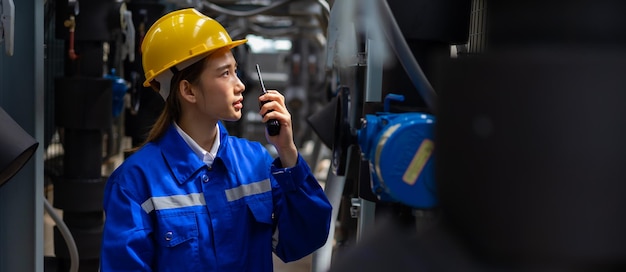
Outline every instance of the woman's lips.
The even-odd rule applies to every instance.
[[[233,103],[233,105],[235,108],[236,109],[241,110],[243,107],[243,99],[238,100],[237,102]]]

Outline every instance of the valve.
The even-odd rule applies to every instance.
[[[78,59],[78,55],[75,52],[74,46],[75,30],[76,24],[75,17],[74,15],[70,15],[69,19],[64,21],[64,26],[68,28],[69,28],[69,44],[68,55],[71,60],[75,60]]]

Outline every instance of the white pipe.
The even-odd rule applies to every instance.
[[[329,166],[328,175],[324,189],[328,199],[332,206],[332,212],[329,232],[327,240],[325,245],[313,253],[312,258],[312,272],[325,272],[329,270],[331,264],[334,240],[334,233],[336,221],[337,221],[338,213],[345,184],[345,176],[337,176],[333,174],[332,167]]]
[[[55,210],[44,196],[44,205],[45,209],[54,221],[56,225],[63,237],[67,245],[69,251],[70,257],[70,272],[78,272],[79,262],[79,255],[76,244],[71,233],[69,229]]]

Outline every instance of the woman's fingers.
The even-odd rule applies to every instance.
[[[263,116],[269,111],[287,112],[286,105],[285,106],[284,96],[278,92],[274,90],[269,90],[267,93],[259,97],[259,101],[260,101],[262,105],[259,113]]]

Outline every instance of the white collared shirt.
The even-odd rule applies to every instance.
[[[178,132],[183,139],[194,152],[198,157],[201,160],[209,167],[211,166],[216,156],[220,143],[220,136],[219,138],[220,132],[219,125],[216,124],[216,135],[215,139],[211,148],[208,152],[196,143],[187,133],[182,130],[176,122],[173,122]]]

